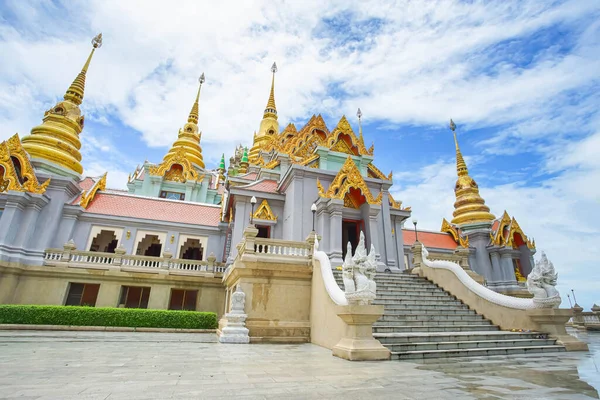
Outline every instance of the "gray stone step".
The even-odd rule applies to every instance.
[[[512,340],[491,340],[469,341],[443,342],[427,342],[417,343],[395,344],[384,344],[391,352],[398,353],[403,353],[417,351],[447,350],[462,349],[479,349],[519,347],[553,346],[556,340],[548,339],[514,339]]]
[[[411,314],[407,315],[397,314],[391,314],[385,313],[378,321],[426,321],[430,322],[451,321],[474,321],[478,322],[484,320],[483,316],[476,314],[465,315],[449,314],[431,314],[427,315],[419,314]]]
[[[478,326],[493,325],[490,321],[482,319],[476,320],[388,320],[390,319],[382,320],[380,319],[372,325],[375,327],[405,326],[418,327],[437,327],[441,325],[446,326],[468,326],[473,325]]]
[[[428,300],[437,299],[455,299],[455,297],[449,295],[443,292],[437,292],[439,293],[431,292],[399,292],[391,294],[377,292],[377,298],[404,299],[417,298],[430,299]]]
[[[421,343],[426,342],[451,342],[474,341],[499,340],[533,339],[542,338],[547,338],[547,335],[534,332],[524,333],[508,332],[499,330],[497,331],[471,332],[450,332],[428,333],[419,332],[411,333],[374,333],[374,337],[383,342],[390,344]]]
[[[468,357],[496,356],[499,355],[520,355],[536,353],[545,353],[565,351],[564,346],[554,345],[547,346],[519,347],[507,347],[462,349],[442,350],[420,351],[412,351],[401,353],[392,353],[392,360],[415,360],[433,358]]]
[[[441,310],[437,308],[415,310],[417,309],[407,309],[389,308],[395,306],[385,306],[385,310],[384,315],[397,316],[410,316],[417,315],[421,316],[434,315],[461,315],[465,316],[474,315],[479,315],[474,311],[469,309],[463,308],[450,309],[450,308]]]
[[[460,301],[450,298],[430,299],[421,298],[401,299],[402,300],[391,298],[393,299],[385,299],[377,298],[374,300],[374,304],[393,305],[397,305],[400,303],[404,305],[412,305],[416,306],[421,305],[463,305]]]
[[[451,310],[470,310],[467,306],[460,302],[459,301],[442,303],[438,302],[420,302],[412,300],[407,302],[397,303],[392,303],[385,305],[385,312],[395,310],[411,310],[415,311],[428,310],[438,310],[442,311]]]
[[[479,331],[495,331],[499,329],[497,326],[486,324],[477,325],[473,324],[463,325],[447,325],[437,324],[433,326],[422,326],[400,325],[374,325],[373,330],[376,333],[390,333],[394,332],[398,333],[407,332],[456,332]]]

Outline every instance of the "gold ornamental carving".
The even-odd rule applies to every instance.
[[[393,209],[401,210],[402,208],[402,202],[400,201],[396,201],[390,193],[388,193],[388,199],[390,207]]]
[[[35,170],[31,164],[27,153],[24,149],[17,134],[15,134],[6,141],[0,143],[0,164],[3,170],[3,176],[0,176],[0,192],[11,190],[40,194],[44,194],[50,182],[50,178],[42,184],[39,183],[35,174]],[[14,159],[18,164],[20,168],[16,168]]]
[[[193,167],[191,163],[187,158],[185,149],[182,147],[178,147],[177,150],[167,155],[162,163],[156,166],[150,166],[149,171],[150,175],[157,176],[162,176],[168,180],[166,173],[172,169],[173,165],[177,164],[182,167],[181,173],[176,175],[173,172],[171,178],[175,178],[177,182],[196,181],[202,180],[204,176],[199,177],[197,172]]]
[[[491,241],[492,245],[517,248],[514,238],[515,234],[519,234],[529,249],[535,249],[535,241],[528,238],[528,237],[523,231],[515,218],[511,218],[505,210],[499,222],[498,227],[494,233],[490,233]]]
[[[469,241],[468,236],[464,237],[460,234],[459,229],[455,226],[451,224],[445,219],[443,219],[442,226],[440,231],[446,233],[450,233],[453,238],[455,242],[464,248],[469,248]]]
[[[381,204],[383,191],[380,191],[377,197],[374,197],[366,184],[357,166],[350,156],[349,156],[327,190],[326,192],[318,179],[317,181],[317,185],[320,197],[338,199],[343,200],[350,189],[352,188],[360,190],[366,200],[370,204]]]
[[[80,206],[86,209],[95,197],[98,191],[104,191],[106,188],[106,184],[107,172],[87,191],[82,194],[80,202]]]
[[[263,200],[260,205],[256,211],[253,215],[253,219],[265,220],[272,221],[277,221],[277,216],[274,215],[271,208],[266,199],[263,199]]]

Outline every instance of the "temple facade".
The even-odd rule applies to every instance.
[[[393,173],[385,174],[376,166],[374,145],[365,146],[359,109],[356,132],[344,115],[334,127],[327,127],[321,115],[314,115],[300,128],[291,123],[280,129],[275,100],[276,65],[271,66],[272,81],[266,106],[250,147],[236,147],[226,168],[225,154],[216,168],[207,170],[203,158],[199,125],[202,76],[187,121],[179,130],[172,146],[159,163],[144,162],[130,174],[126,190],[106,188],[106,176],[90,177],[84,174],[80,149],[85,136],[84,119],[80,107],[84,99],[85,81],[94,53],[102,44],[101,34],[93,39],[93,48],[80,73],[66,91],[63,100],[45,112],[42,123],[21,139],[17,134],[0,144],[0,303],[90,305],[97,306],[203,310],[222,313],[227,296],[222,281],[223,273],[239,254],[245,228],[253,224],[269,250],[285,256],[286,243],[302,242],[315,230],[321,238],[320,247],[328,255],[334,268],[341,266],[349,241],[355,250],[362,230],[368,247],[374,245],[379,273],[401,273],[412,268],[412,246],[418,238],[406,223],[412,211],[392,196]],[[471,269],[484,277],[488,287],[501,292],[523,295],[522,282],[532,268],[535,245],[506,212],[499,218],[491,214],[467,168],[455,135],[457,173],[455,210],[451,221],[443,220],[440,232],[419,231],[418,240],[441,258],[463,254]]]

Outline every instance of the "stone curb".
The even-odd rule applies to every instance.
[[[88,331],[123,332],[146,332],[169,333],[216,333],[216,329],[193,329],[171,328],[158,328],[136,327],[120,327],[98,326],[77,326],[55,325],[4,324],[0,324],[0,330],[30,330],[53,331]]]

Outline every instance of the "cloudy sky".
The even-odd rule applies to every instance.
[[[557,266],[562,297],[573,287],[579,303],[587,308],[600,299],[600,1],[395,1],[218,1],[52,1],[0,1],[0,140],[17,132],[23,135],[40,122],[44,111],[60,99],[88,56],[91,37],[102,31],[105,44],[96,53],[88,74],[85,99],[86,127],[82,135],[85,174],[98,175],[108,170],[110,187],[125,187],[127,174],[146,159],[159,162],[185,122],[195,95],[198,75],[206,73],[200,107],[203,155],[208,168],[216,166],[222,152],[229,156],[236,144],[250,145],[267,100],[272,62],[277,60],[276,99],[281,126],[293,121],[300,128],[314,113],[321,113],[332,129],[344,113],[356,128],[356,108],[362,108],[366,141],[375,143],[376,165],[385,172],[394,171],[394,195],[412,208],[421,228],[439,230],[442,217],[451,218],[455,175],[453,140],[447,126],[449,118],[456,120],[462,151],[488,205],[497,216],[506,209]]]

